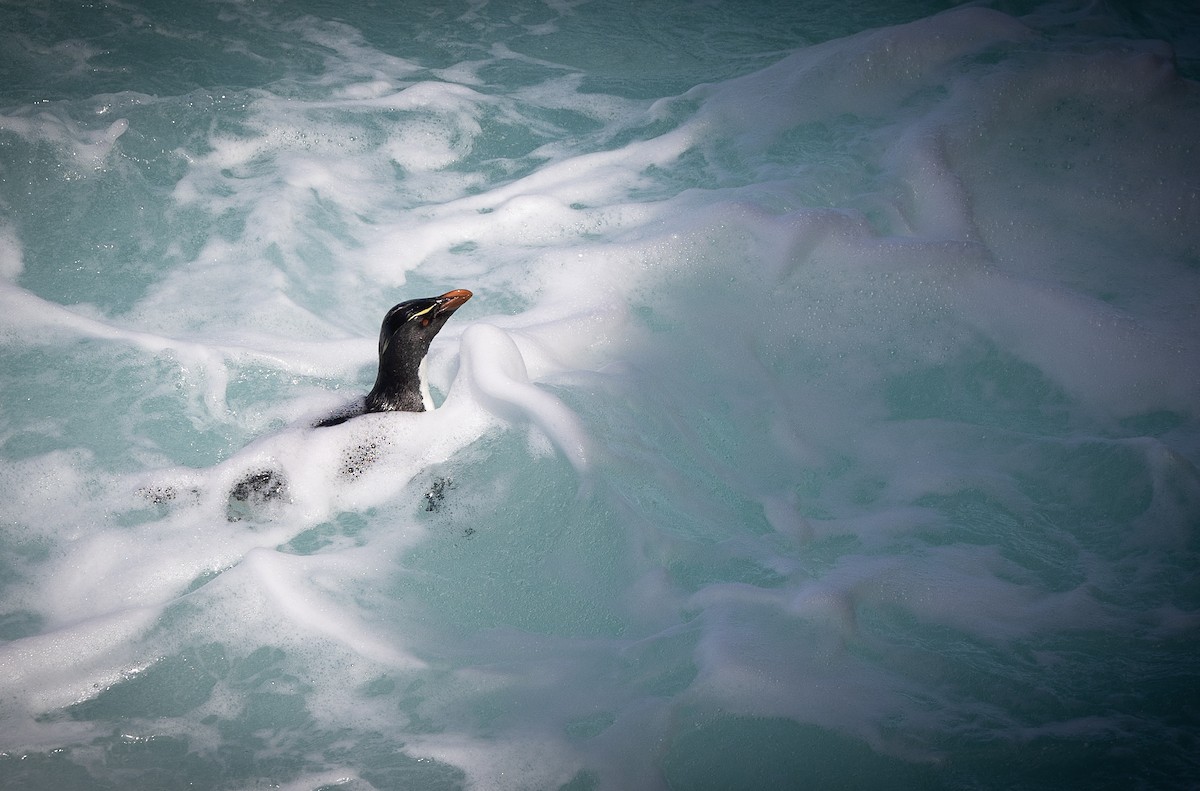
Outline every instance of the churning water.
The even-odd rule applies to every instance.
[[[0,787],[18,789],[367,789],[1196,788],[1200,776],[1200,178],[1197,16],[1167,3],[853,3],[526,1],[457,3],[107,0],[3,1],[0,21]],[[393,303],[457,288],[476,292],[436,339],[427,362],[437,411],[367,416],[330,429],[306,428],[371,387],[379,321]],[[230,487],[270,469],[286,481],[285,497],[239,502]]]

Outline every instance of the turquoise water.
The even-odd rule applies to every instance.
[[[454,4],[201,2],[133,3],[0,3],[0,629],[0,787],[18,789],[334,789],[1193,788],[1200,784],[1200,670],[1200,183],[1197,15],[1170,4],[847,4],[546,2]],[[305,426],[370,389],[379,321],[393,303],[457,288],[475,292],[435,340],[427,362],[436,411],[368,416],[316,432]],[[237,505],[230,487],[264,468],[287,477],[287,500]]]

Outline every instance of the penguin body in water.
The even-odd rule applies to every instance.
[[[364,398],[313,424],[314,429],[336,426],[363,414],[393,411],[422,412],[433,408],[424,374],[426,354],[433,339],[457,309],[472,297],[472,292],[456,288],[439,296],[409,300],[396,305],[384,316],[379,337],[379,366],[374,386]],[[251,472],[236,483],[230,492],[227,513],[228,521],[240,521],[268,502],[287,497],[287,482],[281,471],[266,469]]]

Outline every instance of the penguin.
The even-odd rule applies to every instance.
[[[384,316],[379,337],[379,368],[374,386],[365,399],[314,424],[314,428],[335,426],[361,414],[391,411],[423,412],[433,407],[424,374],[426,356],[431,342],[454,312],[473,296],[467,289],[455,289],[439,296],[410,300],[396,305]]]
[[[336,426],[363,414],[393,411],[422,412],[434,408],[424,375],[426,354],[433,339],[457,309],[473,296],[467,289],[454,289],[439,296],[415,299],[399,303],[389,310],[382,322],[378,347],[379,365],[375,385],[364,398],[313,424],[314,429]],[[287,497],[287,482],[280,470],[260,470],[248,474],[231,489],[226,516],[230,522],[242,520],[267,502]],[[371,446],[361,449],[363,458],[356,457],[348,462],[344,472],[352,476],[373,459]]]

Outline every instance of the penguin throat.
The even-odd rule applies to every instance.
[[[424,380],[425,364],[424,354],[418,359],[381,359],[376,383],[366,398],[366,412],[397,411],[422,412],[432,406]]]

